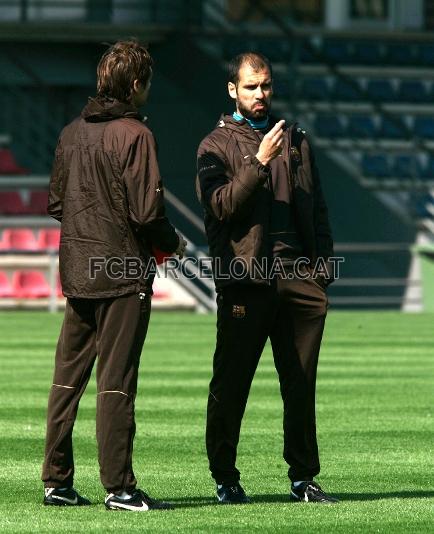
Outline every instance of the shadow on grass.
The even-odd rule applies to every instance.
[[[373,493],[344,493],[332,494],[342,502],[372,501],[397,498],[401,499],[420,498],[434,498],[434,491],[393,491],[395,492]],[[206,497],[200,496],[190,497],[171,498],[167,500],[174,504],[176,508],[191,508],[218,505],[216,498],[211,496]],[[292,503],[289,499],[289,494],[259,494],[250,496],[251,500],[251,504],[270,503],[283,503],[298,504]]]

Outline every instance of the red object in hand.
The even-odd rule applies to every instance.
[[[155,247],[152,248],[152,253],[155,258],[157,265],[159,265],[163,263],[167,258],[171,257],[172,254],[167,252],[162,251],[159,249]]]

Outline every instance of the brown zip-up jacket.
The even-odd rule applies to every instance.
[[[109,99],[90,99],[81,116],[65,127],[60,136],[56,150],[49,190],[48,213],[61,223],[61,236],[59,257],[61,281],[64,295],[68,297],[91,298],[114,297],[136,292],[151,292],[153,278],[146,269],[151,253],[152,246],[169,253],[174,252],[178,245],[178,237],[173,227],[165,216],[162,181],[160,177],[154,137],[133,106]],[[130,268],[132,263],[137,266],[135,257],[141,261],[142,272]],[[92,258],[98,258],[91,268]]]
[[[269,231],[273,201],[272,178],[272,164],[264,166],[255,158],[261,139],[246,121],[237,122],[231,115],[223,115],[216,127],[201,143],[198,150],[197,173],[196,185],[198,197],[204,209],[205,224],[210,250],[214,263],[214,277],[217,288],[237,281],[229,264],[239,257],[248,268],[247,276],[239,281],[269,285],[270,280],[251,268],[253,259],[260,265],[263,258],[272,259],[273,246]],[[287,178],[290,182],[291,196],[291,207],[294,211],[296,229],[302,246],[302,256],[308,258],[313,265],[320,256],[326,260],[333,255],[333,243],[326,204],[323,196],[318,172],[310,146],[302,130],[295,123],[288,128],[283,142],[282,155],[278,164],[286,167]],[[277,120],[270,119],[270,129]]]

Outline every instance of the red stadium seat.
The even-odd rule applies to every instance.
[[[15,295],[19,298],[46,298],[50,296],[50,288],[42,272],[38,271],[16,271],[13,275],[12,285],[14,290]]]
[[[7,175],[16,175],[29,174],[29,170],[25,168],[18,165],[12,152],[9,148],[0,148],[0,174]]]
[[[32,230],[28,229],[15,228],[4,230],[1,248],[3,250],[35,251],[39,250],[39,245],[37,240]]]
[[[26,214],[27,209],[22,200],[20,193],[16,191],[11,191],[9,192],[0,192],[0,213],[6,215]]]
[[[32,191],[30,197],[29,205],[27,207],[27,212],[33,214],[37,214],[46,215],[47,213],[48,195],[48,191]]]
[[[38,245],[40,250],[49,250],[54,251],[59,249],[60,241],[60,229],[42,229],[39,233]]]
[[[15,293],[12,284],[10,283],[8,278],[5,272],[1,271],[0,272],[0,298],[11,298],[15,296]]]

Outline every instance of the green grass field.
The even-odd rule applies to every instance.
[[[7,312],[0,314],[0,395],[0,532],[130,532],[140,530],[151,532],[236,532],[241,531],[330,533],[407,532],[434,532],[433,438],[434,315],[406,315],[394,313],[330,313],[319,368],[317,396],[318,432],[323,470],[318,479],[325,489],[341,498],[342,502],[335,506],[289,503],[285,463],[282,458],[282,406],[269,345],[264,353],[254,381],[242,429],[238,466],[242,473],[242,483],[254,502],[244,506],[220,506],[215,504],[213,483],[208,473],[204,442],[205,411],[215,332],[215,317],[179,313],[154,313],[142,359],[136,408],[138,429],[135,444],[135,471],[141,486],[154,496],[170,500],[177,505],[176,510],[141,514],[105,511],[103,504],[104,491],[99,482],[95,438],[95,382],[91,381],[81,403],[75,433],[76,487],[96,504],[85,508],[45,508],[41,505],[42,485],[39,479],[43,455],[46,405],[52,375],[53,355],[62,316],[43,313]]]

